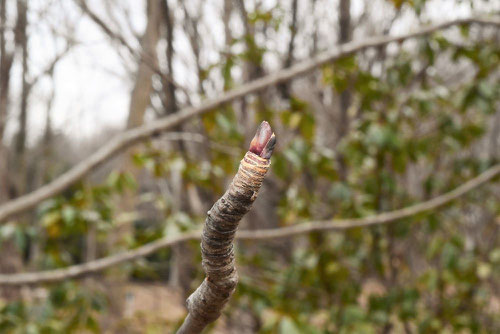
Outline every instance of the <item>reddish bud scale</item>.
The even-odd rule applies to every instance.
[[[268,122],[263,121],[257,130],[255,135],[250,144],[249,151],[261,157],[266,159],[270,159],[276,142],[276,138]]]

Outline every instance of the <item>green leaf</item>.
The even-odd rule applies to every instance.
[[[361,322],[365,319],[365,311],[360,307],[356,305],[348,305],[345,309],[342,317],[343,323],[348,324],[355,324]]]
[[[284,334],[300,334],[302,333],[299,327],[297,326],[293,320],[288,317],[284,316],[281,320],[279,324],[279,333]]]
[[[74,225],[76,218],[78,214],[77,210],[74,207],[70,206],[64,206],[62,210],[62,217],[64,222],[69,226]]]

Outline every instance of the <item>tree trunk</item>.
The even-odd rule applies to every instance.
[[[174,78],[173,71],[173,57],[174,53],[173,44],[173,34],[174,26],[173,17],[168,4],[168,0],[162,1],[163,18],[166,30],[166,40],[167,44],[166,51],[166,55],[168,74],[170,78]],[[178,108],[175,94],[176,88],[173,82],[163,79],[163,83],[165,98],[164,104],[166,113],[171,113],[177,110]]]
[[[298,0],[292,0],[292,20],[289,28],[290,30],[290,38],[288,46],[288,49],[283,68],[287,68],[291,66],[293,62],[295,45],[295,40],[298,29],[297,24],[297,20]],[[284,99],[289,99],[291,94],[290,93],[290,82],[285,82],[280,85],[279,88],[281,94]]]
[[[351,102],[351,93],[349,88],[341,92],[339,99],[339,118],[337,130],[338,136],[338,141],[340,141],[348,132],[350,122],[348,113]],[[351,27],[350,4],[350,0],[340,0],[339,7],[339,44],[348,43],[351,39]],[[339,155],[340,177],[344,181],[347,176],[347,172],[343,155]]]
[[[27,191],[26,186],[26,159],[25,154],[26,148],[27,128],[28,106],[28,100],[31,88],[28,82],[28,50],[26,28],[27,30],[27,2],[24,0],[18,0],[17,3],[18,18],[15,33],[15,37],[16,47],[21,55],[22,73],[22,88],[18,123],[19,127],[16,137],[15,144],[15,156],[14,160],[16,177],[16,191],[18,195],[24,194]]]
[[[129,129],[134,128],[143,124],[145,114],[150,102],[150,95],[152,91],[152,77],[154,73],[148,61],[153,60],[156,64],[156,48],[159,38],[160,10],[160,0],[147,0],[147,25],[141,40],[141,47],[143,52],[141,61],[138,65],[134,86],[132,91],[126,128]],[[135,149],[131,148],[125,152],[122,162],[122,171],[137,176],[137,170],[134,168],[130,157]],[[128,212],[134,209],[136,197],[131,194],[125,194],[121,200],[120,207],[120,212]],[[119,227],[111,243],[115,245],[121,242],[126,235],[130,234],[132,223],[127,223]]]
[[[10,176],[8,172],[8,151],[2,142],[9,105],[10,71],[13,60],[13,54],[7,51],[5,35],[6,21],[6,1],[0,1],[0,16],[1,20],[0,45],[1,50],[0,69],[1,76],[0,81],[0,179],[2,183],[0,186],[0,202],[11,198],[13,194],[10,190]],[[5,273],[10,273],[19,272],[22,268],[22,260],[21,253],[14,241],[11,239],[2,243],[0,252],[3,254],[0,257],[0,272]],[[26,4],[23,0],[18,0],[17,5],[18,15],[15,32],[16,40],[16,46],[21,45],[21,49],[23,53],[23,94],[24,96],[25,82],[26,77],[24,75],[27,68],[26,53],[26,37],[27,11]],[[19,289],[0,289],[0,298],[5,298],[8,300],[16,299],[19,295]]]
[[[8,51],[6,37],[6,30],[7,26],[6,17],[6,1],[2,0],[0,3],[0,143],[3,139],[3,135],[6,123],[8,110],[9,100],[10,78],[10,72],[13,60],[13,53]]]
[[[156,47],[159,40],[160,10],[160,0],[147,0],[147,23],[145,31],[141,39],[141,59],[137,69],[134,86],[132,90],[126,127],[128,129],[134,128],[143,124],[145,114],[150,102],[150,95],[152,91],[152,77],[154,72],[151,66],[151,62],[157,63]],[[111,247],[115,248],[125,247],[124,242],[127,236],[133,235],[133,222],[128,222],[120,225],[116,229],[108,242]],[[124,310],[126,293],[123,289],[124,284],[112,284],[117,287],[111,293],[113,301],[110,306],[111,312],[121,317]],[[124,194],[120,199],[118,206],[118,212],[123,214],[135,210],[136,198],[135,194],[129,192]],[[131,160],[134,148],[130,148],[123,154],[122,165],[122,171],[130,174],[136,178],[138,173]],[[112,272],[112,279],[116,281],[125,281],[128,277],[122,272]],[[93,232],[91,229],[87,238],[88,246],[93,243]],[[96,253],[97,249],[93,249],[91,253]]]
[[[8,190],[10,181],[8,175],[8,151],[3,142],[3,135],[7,120],[7,115],[9,107],[10,74],[13,60],[13,56],[12,52],[9,52],[6,44],[6,1],[2,0],[0,3],[0,184],[2,185],[0,188],[0,204],[8,199]]]

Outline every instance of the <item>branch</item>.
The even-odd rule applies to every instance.
[[[205,136],[199,133],[189,132],[167,132],[166,134],[162,135],[158,138],[158,143],[163,143],[166,141],[177,141],[192,142],[194,143],[208,145],[211,149],[216,150],[229,155],[236,156],[240,157],[242,153],[242,149],[236,148],[223,144],[213,141],[208,140]]]
[[[56,66],[59,61],[68,54],[71,49],[73,45],[69,43],[64,50],[55,56],[53,60],[49,63],[47,67],[29,82],[29,86],[32,87],[36,85],[39,81],[39,80],[45,76],[52,76],[54,72]]]
[[[394,42],[401,42],[407,39],[427,35],[436,31],[457,25],[472,24],[490,25],[500,28],[500,18],[485,19],[479,18],[468,18],[455,20],[424,28],[408,34],[390,37],[386,36],[371,38],[362,41],[343,44],[332,50],[321,54],[311,59],[300,62],[291,67],[253,81],[231,90],[217,98],[206,101],[197,107],[189,107],[181,110],[174,114],[167,116],[152,123],[128,130],[116,136],[99,150],[53,181],[32,192],[0,205],[0,222],[4,221],[6,218],[34,207],[39,203],[60,193],[81,179],[104,162],[131,145],[167,130],[195,116],[206,113],[227,103],[269,87],[295,78],[340,58],[371,47],[377,47]]]
[[[97,25],[98,25],[105,34],[113,40],[117,41],[124,46],[132,57],[137,61],[145,63],[151,70],[183,92],[189,98],[188,90],[176,82],[171,75],[171,73],[167,74],[161,71],[156,64],[154,57],[147,53],[142,50],[140,51],[135,50],[126,40],[123,36],[116,32],[111,28],[92,10],[88,6],[85,0],[78,0],[77,3],[82,11]]]
[[[390,223],[436,209],[445,205],[492,180],[500,174],[500,164],[497,164],[476,177],[468,181],[451,191],[427,201],[423,202],[401,209],[362,218],[346,219],[334,219],[322,221],[303,223],[280,228],[246,231],[239,231],[235,239],[240,240],[262,240],[284,238],[320,231],[339,231],[357,228]],[[6,275],[0,275],[0,286],[10,285],[8,286],[30,285],[62,281],[101,271],[124,262],[135,260],[154,253],[158,250],[191,240],[200,240],[200,231],[193,231],[174,238],[166,237],[147,244],[136,249],[126,251],[94,261],[59,269],[39,272],[25,273]]]
[[[240,219],[250,210],[270,166],[270,159],[276,142],[276,138],[267,122],[262,122],[254,138],[251,143],[250,148],[241,162],[237,173],[225,194],[218,200],[208,212],[201,239],[202,262],[206,277],[200,286],[187,299],[188,314],[177,334],[200,334],[206,326],[220,317],[223,308],[235,290],[238,279],[235,263],[233,243]]]

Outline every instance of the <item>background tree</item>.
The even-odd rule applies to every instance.
[[[66,332],[82,330],[119,332],[172,331],[179,327],[186,314],[182,295],[189,295],[203,280],[198,240],[207,211],[228,187],[256,127],[263,119],[269,120],[279,141],[260,194],[236,235],[236,261],[241,279],[221,318],[207,332],[278,333],[398,333],[461,332],[487,333],[499,331],[498,263],[500,259],[498,234],[500,129],[499,92],[499,20],[495,3],[484,1],[271,1],[73,1],[3,0],[0,7],[0,223],[2,261],[15,260],[16,266],[0,265],[0,287],[17,293],[3,296],[0,305],[0,332]]]

